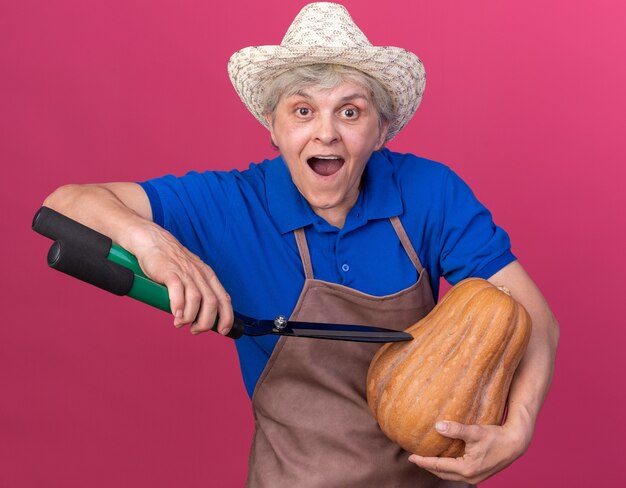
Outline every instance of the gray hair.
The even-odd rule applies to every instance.
[[[273,121],[276,108],[281,97],[294,95],[304,88],[315,85],[325,89],[332,89],[347,80],[358,84],[369,90],[375,108],[379,116],[379,123],[381,128],[385,122],[392,122],[395,117],[395,108],[391,94],[386,90],[380,82],[363,72],[356,69],[342,65],[328,64],[314,64],[293,68],[282,73],[273,79],[266,87],[263,94],[263,105],[264,113],[270,114]]]

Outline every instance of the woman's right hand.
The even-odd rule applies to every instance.
[[[154,281],[164,284],[168,289],[171,310],[174,315],[174,325],[179,328],[191,323],[190,331],[193,335],[212,329],[218,314],[219,318],[217,328],[219,333],[226,335],[232,326],[234,316],[230,297],[221,284],[213,270],[198,257],[186,248],[169,233],[155,224],[147,223],[133,232],[133,251],[146,275]]]
[[[195,334],[210,330],[215,323],[216,316],[219,315],[218,332],[225,335],[230,331],[234,318],[230,297],[224,289],[212,269],[187,249],[167,231],[153,223],[150,202],[144,190],[137,183],[109,183],[92,185],[66,185],[59,188],[46,198],[44,205],[108,236],[115,242],[136,256],[142,269],[150,279],[167,286],[175,327],[191,324],[190,331]]]

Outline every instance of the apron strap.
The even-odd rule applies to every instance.
[[[401,242],[401,243],[410,259],[413,264],[419,273],[422,273],[423,267],[415,250],[398,216],[390,217],[390,221]]]
[[[390,217],[390,221],[405,251],[418,272],[418,273],[422,273],[423,267],[415,250],[398,216]],[[306,279],[314,279],[310,254],[304,230],[302,227],[294,231],[296,242],[300,255],[303,266]]]
[[[305,233],[303,228],[299,228],[294,231],[296,242],[304,269],[306,279],[314,279],[311,260]]]

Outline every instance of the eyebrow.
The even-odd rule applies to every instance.
[[[342,97],[339,101],[341,104],[346,103],[356,99],[360,99],[364,100],[368,102],[370,101],[367,96],[360,93],[353,93]],[[291,96],[301,96],[308,99],[312,99],[312,96],[308,94],[305,90],[299,90]]]

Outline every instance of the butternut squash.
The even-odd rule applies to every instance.
[[[496,287],[487,281],[477,278],[470,278],[456,284],[427,316],[406,330],[414,339],[408,342],[386,344],[376,353],[370,365],[367,380],[367,397],[369,406],[384,433],[405,450],[424,456],[460,457],[464,451],[464,441],[444,437],[435,430],[434,425],[437,420],[452,420],[467,424],[498,424],[502,421],[511,380],[528,344],[531,331],[531,320],[525,308],[514,300],[506,289]]]

